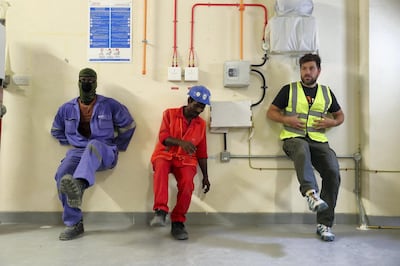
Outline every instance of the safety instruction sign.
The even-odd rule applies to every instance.
[[[88,56],[90,62],[131,62],[132,49],[131,44],[131,28],[132,0],[89,0],[89,39]]]

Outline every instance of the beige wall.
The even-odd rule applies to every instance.
[[[369,14],[369,16],[361,16],[361,49],[362,53],[360,66],[362,108],[361,117],[365,123],[362,127],[363,147],[365,159],[364,166],[367,170],[364,176],[364,187],[365,205],[367,212],[380,214],[399,215],[400,209],[398,205],[399,199],[399,160],[397,154],[400,147],[397,138],[400,125],[397,113],[399,111],[398,102],[400,95],[398,87],[398,69],[400,69],[400,56],[398,50],[400,31],[399,27],[400,19],[396,13],[400,8],[400,2],[395,0],[371,1],[361,1],[361,14]]]
[[[167,82],[167,67],[171,64],[173,41],[173,1],[148,0],[147,74],[142,76],[143,52],[143,1],[133,1],[133,63],[87,63],[87,32],[88,22],[87,1],[78,0],[62,1],[9,0],[10,6],[7,15],[7,72],[11,75],[30,75],[31,85],[19,87],[11,83],[4,93],[4,101],[9,111],[3,120],[0,166],[0,211],[61,211],[55,187],[54,174],[66,151],[49,134],[53,117],[59,105],[77,95],[77,72],[88,65],[98,72],[98,93],[118,99],[130,109],[137,123],[137,129],[128,151],[120,154],[119,164],[115,169],[97,174],[97,184],[86,192],[83,207],[85,211],[136,212],[152,211],[152,185],[149,159],[155,142],[162,112],[166,107],[185,105],[187,88],[197,82]],[[370,78],[359,71],[365,67],[366,48],[360,50],[359,11],[358,1],[338,1],[316,0],[313,14],[318,22],[322,73],[319,81],[330,86],[339,100],[346,115],[345,124],[329,131],[330,143],[339,155],[351,155],[368,146],[368,161],[364,168],[395,169],[395,143],[381,145],[382,130],[372,124],[389,122],[380,112],[388,103],[371,101],[367,114],[360,106],[360,95],[369,99],[368,92],[359,87]],[[200,180],[196,177],[196,187],[190,212],[263,212],[272,213],[309,212],[298,191],[298,184],[293,170],[281,170],[292,166],[287,160],[256,160],[234,159],[227,163],[219,162],[219,154],[223,149],[223,135],[209,133],[209,175],[212,183],[211,190],[205,197],[201,195]],[[256,103],[261,95],[261,80],[253,74],[249,88],[231,89],[223,87],[222,73],[223,61],[240,60],[239,31],[239,11],[234,7],[201,7],[196,10],[195,25],[195,48],[200,75],[199,83],[211,88],[213,100],[230,100],[249,99]],[[251,143],[251,155],[282,155],[278,134],[280,126],[265,119],[266,109],[282,85],[298,78],[298,66],[295,59],[287,56],[272,56],[267,64],[261,68],[267,79],[268,91],[263,103],[253,108],[254,131]],[[261,47],[263,12],[256,8],[245,8],[243,59],[259,64],[263,54]],[[192,5],[199,1],[178,1],[177,41],[180,65],[186,67],[190,42],[190,18]],[[354,191],[354,170],[343,171],[337,213],[357,213]],[[384,205],[382,197],[374,194],[374,182],[363,187],[368,193],[368,199],[373,199],[380,207],[368,203],[366,211],[373,215],[399,216],[400,210],[394,205]],[[247,129],[234,129],[227,134],[228,149],[233,154],[249,154]],[[393,174],[385,174],[379,187],[386,190],[385,197],[395,200],[395,188],[400,182]],[[270,18],[273,14],[274,1],[249,0],[244,3],[260,3],[267,6]],[[360,115],[369,126],[366,131],[374,135],[366,137],[365,128],[360,132]],[[355,168],[352,160],[340,160],[342,168]],[[372,164],[371,154],[386,163]],[[394,100],[388,102],[393,107],[387,117],[394,118]],[[171,204],[175,194],[174,181],[171,185]],[[209,120],[208,109],[202,116]],[[380,154],[388,154],[389,163]],[[272,168],[261,171],[253,168]],[[219,4],[233,1],[220,0]],[[394,85],[386,84],[384,90]],[[172,90],[173,85],[180,89]]]

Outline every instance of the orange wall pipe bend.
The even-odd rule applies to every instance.
[[[251,7],[258,7],[263,8],[264,12],[264,31],[268,21],[268,15],[267,10],[265,6],[261,4],[244,4],[242,0],[240,4],[233,4],[211,3],[197,3],[192,6],[191,30],[190,50],[189,61],[190,63],[190,59],[192,55],[194,57],[193,53],[194,49],[194,16],[195,8],[199,6],[220,6],[218,7],[227,6],[234,6],[239,7],[239,9],[241,13],[241,46],[240,44],[241,49],[240,53],[241,53],[240,57],[243,58],[243,14],[244,8],[248,6]]]

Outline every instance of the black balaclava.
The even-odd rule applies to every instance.
[[[80,94],[80,98],[81,102],[87,105],[91,103],[95,98],[96,97],[97,79],[97,75],[95,71],[93,69],[89,68],[83,68],[79,73],[79,79],[78,83]],[[81,78],[92,78],[94,82],[90,82],[86,81],[81,82]]]

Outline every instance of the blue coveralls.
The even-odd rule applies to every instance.
[[[79,134],[78,129],[80,118],[80,112],[78,98],[73,99],[60,107],[54,119],[51,131],[52,136],[59,140],[60,144],[65,145],[70,145],[75,147],[67,151],[66,156],[61,162],[55,176],[57,187],[59,190],[61,178],[68,173],[75,178],[85,179],[91,187],[95,182],[95,172],[113,168],[117,164],[118,156],[118,151],[122,151],[126,150],[136,128],[134,120],[126,107],[114,99],[98,95],[97,96],[90,123],[91,135],[89,139]],[[82,214],[81,209],[68,207],[66,195],[59,193],[59,197],[62,203],[63,209],[63,220],[65,225],[71,226],[79,222],[82,218]]]

